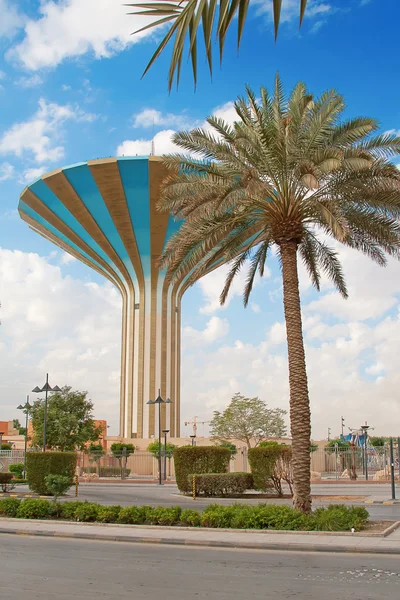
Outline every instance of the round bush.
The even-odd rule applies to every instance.
[[[117,505],[112,505],[110,506],[99,506],[97,513],[97,521],[105,523],[114,523],[118,521],[119,515],[121,511],[121,506]]]
[[[75,513],[75,517],[77,521],[82,522],[93,522],[97,520],[100,505],[94,503],[90,503],[85,501],[80,503],[76,508]]]
[[[75,473],[77,456],[75,452],[28,452],[26,456],[27,472],[27,478],[30,489],[36,493],[44,495],[48,494],[45,478],[49,475],[62,475],[70,478],[72,484],[73,478]]]
[[[17,518],[32,519],[44,519],[49,517],[50,511],[50,504],[47,500],[41,499],[26,499],[21,502],[19,506],[16,514]]]
[[[122,508],[119,514],[118,519],[118,523],[129,524],[141,524],[145,523],[146,519],[146,512],[150,507],[143,506],[139,507],[135,506],[129,506],[131,507]]]
[[[182,510],[178,505],[173,507],[159,507],[151,509],[146,511],[146,522],[153,525],[158,525],[171,526],[179,523]]]
[[[197,511],[193,509],[184,509],[181,514],[180,519],[180,523],[183,525],[191,527],[199,527],[201,524],[201,517],[198,511]]]
[[[227,473],[231,455],[230,449],[218,447],[203,447],[195,446],[193,447],[184,447],[176,448],[173,453],[175,468],[176,482],[178,487],[181,492],[187,493],[191,492],[191,484],[189,480],[189,475],[195,474],[216,473]]]
[[[23,463],[15,463],[10,465],[9,464],[9,469],[10,473],[13,473],[15,478],[18,479],[23,479],[24,465]]]
[[[0,516],[7,516],[12,518],[16,517],[19,506],[21,502],[18,498],[5,498],[0,500]]]
[[[83,503],[80,501],[68,501],[70,502],[65,502],[61,504],[61,516],[63,519],[72,520],[76,521],[76,512],[77,508]]]

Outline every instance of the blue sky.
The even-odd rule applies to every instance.
[[[298,28],[298,0],[283,0],[282,24],[276,45],[273,40],[270,1],[253,1],[239,54],[236,50],[236,31],[228,37],[222,70],[216,62],[212,82],[203,59],[199,61],[198,89],[194,90],[189,64],[184,66],[180,89],[167,93],[168,53],[159,59],[143,81],[140,76],[160,37],[160,32],[137,38],[129,36],[144,20],[127,16],[119,0],[80,0],[48,1],[0,0],[0,299],[2,303],[0,337],[0,419],[14,418],[16,406],[31,388],[41,382],[48,368],[60,386],[65,383],[90,390],[98,417],[108,418],[115,433],[118,419],[119,330],[119,299],[116,292],[98,276],[29,230],[16,214],[17,199],[24,186],[43,172],[80,161],[103,156],[149,153],[154,121],[156,153],[171,151],[170,131],[203,123],[207,115],[216,112],[228,120],[233,118],[232,101],[244,91],[244,84],[271,86],[278,70],[288,90],[301,78],[316,95],[333,86],[346,97],[348,117],[360,114],[377,117],[383,130],[400,130],[398,59],[395,47],[400,19],[400,6],[393,0],[346,1],[312,0],[302,30]],[[313,419],[313,438],[325,437],[328,426],[338,433],[342,413],[350,426],[357,427],[366,419],[381,433],[400,433],[399,382],[396,354],[400,332],[399,309],[399,265],[392,263],[384,271],[348,251],[341,253],[352,297],[346,302],[338,298],[327,282],[319,295],[312,290],[304,273],[301,280]],[[242,309],[239,280],[226,309],[218,308],[217,300],[223,280],[223,270],[212,274],[188,291],[184,299],[183,325],[182,420],[196,415],[207,420],[215,408],[223,408],[236,391],[261,397],[272,406],[288,407],[287,371],[279,269],[273,257],[267,277],[257,284],[249,309]],[[94,323],[95,335],[88,335]]]

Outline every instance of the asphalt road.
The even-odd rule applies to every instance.
[[[272,552],[184,548],[75,540],[35,538],[2,535],[0,539],[1,600],[74,600],[78,598],[82,600],[161,600],[175,600],[179,598],[198,600],[205,598],[216,600],[245,600],[249,598],[261,598],[265,600],[304,598],[308,600],[336,600],[341,597],[350,600],[380,600],[384,598],[398,598],[400,594],[400,559],[387,556],[377,556]]]

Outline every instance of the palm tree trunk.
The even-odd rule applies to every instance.
[[[282,267],[284,312],[286,324],[289,372],[290,402],[290,424],[292,440],[293,480],[293,503],[295,508],[304,512],[311,512],[311,496],[310,473],[311,464],[310,449],[311,430],[309,398],[302,327],[300,298],[297,265],[297,244],[293,242],[285,242],[280,244],[280,252]]]

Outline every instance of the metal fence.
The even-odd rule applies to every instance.
[[[311,454],[311,463],[312,479],[316,480],[321,479],[338,480],[351,479],[366,479],[380,481],[390,481],[390,457],[389,446],[380,448],[367,447],[367,449],[356,447],[344,451],[337,448],[330,449],[320,448]],[[117,479],[123,478],[129,480],[157,480],[159,475],[159,463],[157,458],[149,452],[136,450],[130,457],[118,459],[110,453],[96,460],[86,453],[79,453],[78,458],[79,475],[86,481],[95,481],[99,479]],[[0,454],[0,471],[6,472],[11,464],[24,462],[24,450],[2,450]],[[231,459],[229,468],[230,472],[250,472],[247,447],[238,448],[237,455]],[[166,480],[175,480],[174,457],[166,460]],[[400,475],[399,450],[396,444],[394,451],[394,466],[397,479]],[[162,477],[164,478],[164,457],[161,458]]]
[[[158,460],[152,453],[145,451],[136,451],[131,456],[118,458],[114,457],[111,453],[106,455],[97,460],[85,453],[79,454],[78,464],[81,477],[88,481],[94,481],[100,478],[108,479],[119,478],[134,480],[154,480],[158,478]],[[167,479],[175,478],[173,459],[166,460]],[[162,475],[164,479],[164,458],[162,458]]]
[[[324,479],[338,480],[351,479],[365,479],[379,481],[390,481],[390,452],[388,446],[377,448],[371,446],[366,448],[358,447],[342,450],[337,447],[332,449],[319,448],[311,454],[311,475],[313,480]],[[251,472],[248,460],[248,451],[246,447],[238,448],[238,453],[231,461],[230,472]],[[394,448],[394,465],[396,478],[400,478],[399,449],[396,444]]]
[[[24,463],[24,450],[0,450],[0,472],[7,472],[9,469],[9,465],[19,463]]]

